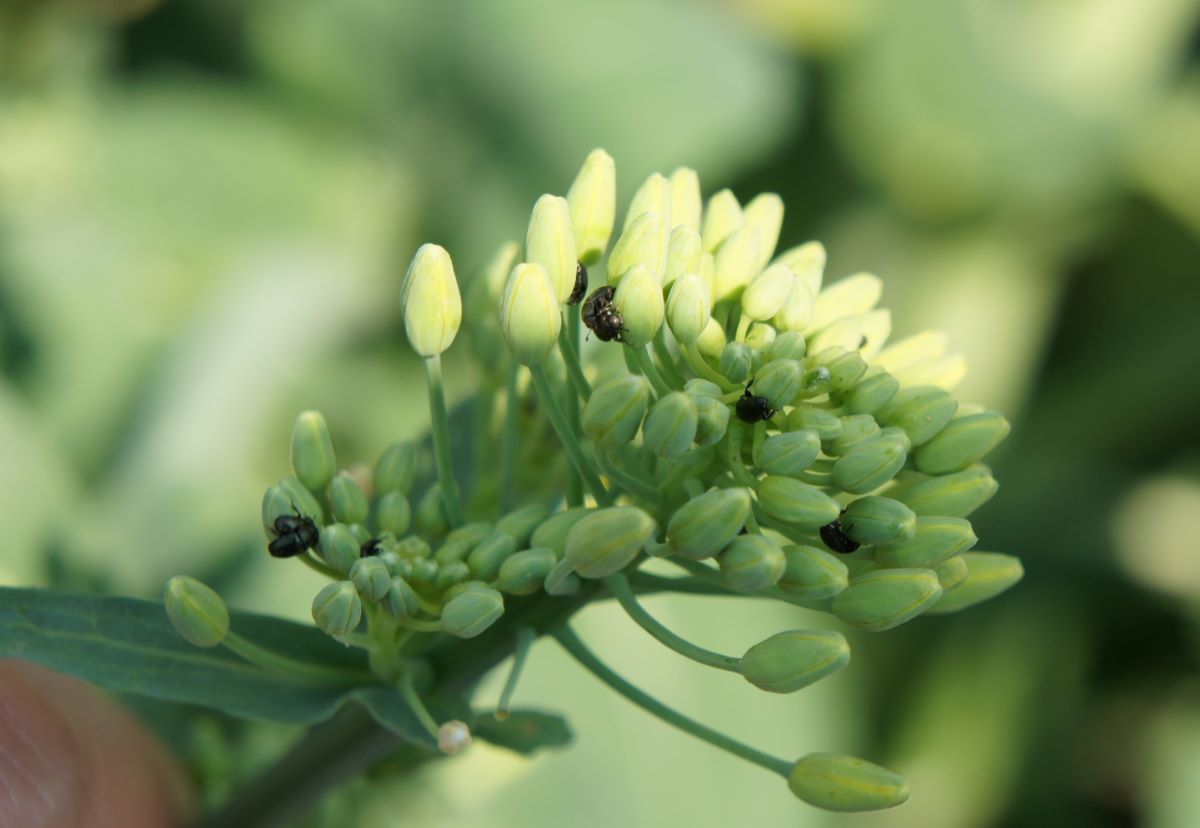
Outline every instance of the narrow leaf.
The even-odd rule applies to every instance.
[[[480,713],[473,729],[474,736],[523,755],[530,755],[541,749],[566,747],[574,739],[568,721],[562,715],[533,710],[513,710],[506,719],[498,719],[490,713]]]

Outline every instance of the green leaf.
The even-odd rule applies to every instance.
[[[483,740],[523,755],[530,755],[544,748],[560,748],[569,745],[573,739],[573,733],[566,719],[562,715],[533,710],[515,710],[505,719],[498,719],[492,714],[480,714],[473,728],[473,734]]]
[[[242,613],[232,614],[231,630],[252,643],[293,660],[325,670],[333,676],[330,683],[312,684],[253,665],[222,647],[203,649],[188,645],[171,626],[161,604],[129,598],[96,596],[48,590],[0,588],[0,656],[24,659],[95,683],[113,691],[214,708],[237,717],[303,725],[324,721],[350,700],[362,704],[379,723],[410,741],[432,746],[432,741],[400,696],[387,686],[375,685],[362,652],[342,646],[312,627],[275,618]]]

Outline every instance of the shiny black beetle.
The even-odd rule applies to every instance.
[[[743,395],[736,401],[735,412],[738,418],[744,422],[751,423],[768,420],[776,413],[765,397],[752,395],[751,386],[748,385]]]
[[[315,522],[307,516],[302,514],[293,503],[293,513],[275,517],[271,530],[275,536],[268,545],[268,550],[273,557],[284,558],[296,556],[317,545],[320,534]]]
[[[854,553],[861,546],[845,534],[839,520],[836,519],[820,528],[820,537],[827,547],[833,551],[844,554]]]
[[[588,287],[588,271],[580,261],[577,265],[574,287],[567,301],[568,305],[576,305],[583,299]]]
[[[582,322],[603,341],[621,340],[623,324],[623,318],[613,304],[615,289],[606,285],[599,288],[590,295],[583,304],[581,311]]]

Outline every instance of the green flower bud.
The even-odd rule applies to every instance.
[[[401,289],[401,300],[405,321],[406,334],[414,350],[422,357],[432,357],[440,354],[450,347],[458,331],[462,319],[461,299],[451,259],[445,249],[435,244],[424,244],[417,251],[405,275]]]
[[[762,321],[771,319],[782,310],[792,289],[795,276],[785,266],[776,264],[763,271],[753,278],[746,287],[741,298],[741,304],[744,315],[752,319]]]
[[[466,581],[471,577],[469,568],[465,561],[455,560],[444,563],[438,562],[438,572],[434,582],[435,588],[443,591]]]
[[[698,414],[696,405],[692,397],[682,392],[671,392],[660,399],[651,409],[646,419],[643,431],[643,445],[657,455],[670,458],[677,458],[689,450],[695,437],[698,425]]]
[[[440,568],[436,561],[429,559],[421,559],[413,563],[411,578],[414,583],[424,585],[432,585],[437,578]]]
[[[827,258],[826,250],[820,242],[813,241],[792,248],[782,254],[775,261],[789,267],[807,289],[810,296],[815,297],[820,291],[822,285],[823,273]]]
[[[850,414],[873,414],[889,402],[896,394],[899,389],[899,383],[892,375],[881,369],[873,368],[846,395],[843,406]]]
[[[184,576],[174,576],[165,583],[164,598],[165,607],[169,620],[181,637],[194,646],[208,648],[221,644],[228,634],[230,621],[226,605],[217,593],[196,579]]]
[[[505,559],[515,552],[516,544],[508,534],[497,531],[476,545],[471,551],[467,559],[468,566],[473,576],[483,580],[489,580],[495,577]]]
[[[286,480],[275,486],[268,488],[264,494],[262,505],[262,523],[268,542],[276,537],[273,528],[276,518],[283,516],[292,515],[297,511],[315,521],[319,527],[323,521],[320,506],[311,493],[298,482],[291,478],[292,487],[285,487]]]
[[[845,534],[859,544],[874,545],[904,542],[913,538],[918,524],[915,514],[906,506],[898,501],[879,496],[866,496],[852,501],[838,519]]]
[[[528,226],[525,243],[525,258],[527,262],[540,264],[550,277],[559,305],[566,302],[574,287],[578,261],[571,223],[570,208],[565,198],[544,194],[535,203]]]
[[[753,646],[742,657],[740,663],[741,674],[749,683],[767,692],[780,693],[794,692],[838,671],[847,665],[850,659],[850,648],[843,635],[835,631],[821,630],[793,630],[776,634]]]
[[[436,538],[444,534],[448,526],[448,522],[441,499],[440,488],[432,485],[422,496],[418,502],[414,515],[415,530],[428,538]]]
[[[408,531],[412,518],[412,510],[407,497],[397,491],[393,491],[376,500],[374,506],[374,522],[380,531],[386,531],[398,536],[404,535]]]
[[[934,569],[943,590],[943,599],[946,593],[960,585],[967,579],[969,572],[969,565],[960,553],[951,557],[936,565]],[[935,606],[930,612],[934,613],[939,609]]]
[[[915,519],[915,532],[910,539],[878,546],[873,553],[875,560],[887,567],[919,568],[932,567],[949,558],[973,547],[977,541],[970,522],[964,519],[944,516],[924,516]]]
[[[802,371],[800,363],[794,360],[775,360],[766,365],[754,378],[752,391],[755,395],[765,397],[773,409],[779,409],[788,404],[799,393],[802,381]]]
[[[663,324],[665,311],[660,280],[645,265],[637,265],[626,272],[616,288],[613,301],[623,320],[622,341],[633,347],[642,347],[650,342]]]
[[[615,286],[636,266],[643,265],[656,285],[660,286],[665,273],[668,244],[668,228],[665,219],[658,212],[644,212],[636,217],[628,224],[615,244],[607,262],[608,284]]]
[[[698,275],[700,271],[701,245],[699,234],[696,230],[685,225],[673,227],[669,237],[667,259],[663,287],[669,286],[678,279],[689,274]]]
[[[411,490],[416,471],[417,459],[415,447],[410,443],[397,443],[390,446],[381,456],[375,468],[373,479],[373,492],[376,497],[380,497],[390,492],[396,491],[406,494]]]
[[[957,401],[944,390],[926,386],[906,389],[899,392],[879,416],[883,423],[903,429],[908,435],[914,445],[921,445],[929,441],[950,422],[958,406]]]
[[[752,592],[764,589],[778,582],[786,569],[786,559],[780,546],[771,538],[756,533],[736,536],[717,557],[721,572],[728,587],[741,592]]]
[[[832,482],[845,492],[861,494],[875,490],[894,477],[903,466],[906,458],[906,451],[904,445],[894,440],[882,439],[855,447],[836,461],[832,470]]]
[[[1004,554],[983,552],[966,552],[961,555],[968,568],[968,577],[948,593],[930,612],[934,614],[946,614],[960,611],[992,598],[1013,586],[1023,577],[1023,566],[1018,558]]]
[[[362,616],[362,604],[354,584],[348,580],[327,584],[315,597],[312,606],[312,617],[317,626],[329,635],[337,636],[349,634],[358,627]]]
[[[957,473],[930,478],[906,485],[896,492],[888,494],[905,503],[918,515],[943,515],[955,517],[967,517],[995,494],[999,486],[986,466],[976,465]]]
[[[409,535],[397,542],[396,551],[403,558],[407,560],[414,561],[430,557],[432,550],[428,542],[421,538],[414,535]]]
[[[672,190],[670,182],[662,175],[656,172],[651,174],[638,189],[631,200],[625,221],[624,227],[628,227],[636,217],[648,212],[656,212],[669,229],[672,225],[671,217],[672,201]]]
[[[384,610],[392,617],[399,620],[403,620],[415,616],[419,611],[419,602],[416,594],[412,587],[402,577],[394,576],[390,580],[389,590],[383,600]]]
[[[561,317],[555,283],[541,264],[518,264],[512,271],[506,284],[500,307],[500,327],[510,350],[517,361],[527,366],[536,366],[543,362],[557,341],[561,325]]]
[[[335,523],[321,529],[320,538],[321,558],[331,566],[341,572],[348,573],[355,563],[359,560],[361,544],[351,529],[344,524]]]
[[[671,193],[671,212],[672,222],[676,227],[684,226],[697,233],[698,238],[702,212],[702,203],[699,179],[695,170],[685,167],[679,167],[670,175]]]
[[[761,351],[770,345],[778,335],[774,327],[764,322],[755,322],[750,325],[745,338],[745,343],[756,351],[756,365],[766,362],[761,357]]]
[[[966,375],[968,368],[965,358],[960,354],[951,354],[936,359],[919,362],[894,370],[895,374],[902,386],[932,386],[941,388],[947,391],[953,391]]]
[[[808,429],[803,429],[770,436],[763,440],[755,452],[754,459],[756,465],[766,473],[772,475],[792,476],[810,467],[820,453],[821,444],[816,432]]]
[[[849,351],[839,348],[831,348],[817,355],[816,360],[827,368],[830,374],[830,385],[836,391],[844,391],[854,386],[867,369],[867,365],[858,351]]]
[[[917,469],[922,472],[935,475],[959,471],[981,460],[1005,438],[1011,429],[1007,420],[997,412],[983,412],[954,419],[934,437],[915,451],[913,457]]]
[[[615,222],[616,200],[616,182],[615,163],[609,154],[601,149],[594,149],[587,157],[568,192],[567,199],[570,210],[570,223],[573,231],[576,251],[580,262],[589,267],[600,260],[607,246]]]
[[[808,328],[811,323],[815,301],[814,295],[805,282],[793,274],[785,300],[773,318],[774,325],[782,331],[799,332]],[[772,267],[786,267],[778,263]]]
[[[641,509],[631,506],[619,506],[597,510],[580,520],[569,532],[566,539],[565,560],[571,564],[578,575],[584,578],[602,578],[619,571],[635,559],[647,542],[653,538],[656,526],[655,521]]]
[[[719,359],[725,347],[727,340],[724,330],[718,322],[710,317],[704,328],[695,343],[702,355],[711,359]]]
[[[788,416],[787,421],[787,427],[788,431],[807,429],[815,431],[823,444],[829,444],[840,436],[843,426],[842,420],[835,415],[828,411],[800,404],[795,406]]]
[[[907,782],[901,775],[882,767],[851,756],[822,753],[815,753],[804,757],[793,766],[788,778],[789,787],[796,796],[807,803],[826,810],[848,812],[878,810],[893,807],[907,801],[909,794]]]
[[[581,425],[584,432],[597,446],[608,449],[617,448],[630,442],[637,433],[647,409],[651,394],[649,384],[643,377],[625,374],[614,378],[596,387],[582,410]]]
[[[842,279],[824,288],[816,297],[810,329],[814,331],[824,329],[838,320],[867,312],[875,306],[882,293],[882,281],[872,274],[860,273]]]
[[[567,535],[575,525],[595,510],[583,507],[575,507],[553,515],[536,529],[531,536],[529,543],[530,547],[542,547],[552,549],[559,558],[565,553]]]
[[[694,378],[686,381],[684,391],[695,398],[706,397],[716,400],[723,400],[723,393],[720,387],[711,381],[699,378]]]
[[[808,601],[818,601],[834,597],[848,586],[848,570],[846,564],[830,553],[816,547],[791,545],[784,548],[786,563],[785,570],[778,583],[779,587],[792,597]]]
[[[762,270],[770,260],[777,244],[783,220],[784,206],[781,198],[775,193],[761,193],[744,207],[743,216],[746,225],[755,227],[759,231],[760,241],[760,253],[755,265],[755,270]]]
[[[715,252],[724,241],[744,224],[743,210],[731,190],[724,189],[710,197],[704,214],[701,234],[703,251],[711,253]]]
[[[801,378],[800,389],[792,403],[796,403],[827,394],[831,391],[829,370],[823,366],[817,366],[806,371]]]
[[[504,599],[501,593],[479,582],[471,582],[456,589],[443,608],[440,618],[440,625],[443,631],[460,638],[472,638],[482,633],[504,614]]]
[[[292,435],[292,464],[297,478],[312,492],[322,492],[329,484],[336,470],[336,459],[332,442],[326,423],[322,415],[316,411],[307,411],[300,414],[296,419]]]
[[[796,526],[814,528],[826,525],[838,517],[840,510],[839,504],[819,489],[794,478],[777,475],[768,475],[760,481],[757,490],[759,504],[768,515]]]
[[[753,365],[753,355],[751,349],[743,343],[737,342],[730,342],[724,346],[720,358],[719,371],[733,383],[742,383],[748,381]]]
[[[860,552],[843,556],[851,580],[856,581],[867,573],[883,569],[882,566],[870,558],[863,556],[863,553]]]
[[[360,558],[350,569],[350,579],[362,597],[370,601],[375,602],[382,600],[387,594],[391,586],[391,575],[385,563],[377,557],[371,556],[364,558]]]
[[[496,531],[506,534],[513,540],[516,547],[524,546],[528,542],[533,531],[549,517],[549,511],[544,503],[532,503],[517,509],[501,518],[496,524]]]
[[[880,428],[873,417],[865,415],[852,415],[839,418],[841,423],[841,427],[837,436],[825,444],[825,451],[832,456],[840,456],[845,454],[855,447],[874,441],[880,434]]]
[[[712,299],[714,303],[727,299],[737,298],[758,271],[757,265],[762,247],[760,233],[757,228],[746,224],[724,241],[716,251]]]
[[[666,532],[667,540],[673,553],[692,560],[702,560],[716,555],[738,536],[750,514],[752,503],[749,490],[741,488],[711,490],[693,498],[676,510],[669,521]]]
[[[369,504],[365,495],[352,475],[346,472],[342,472],[335,476],[330,484],[330,499],[334,518],[342,523],[353,524],[365,523],[369,515]]]
[[[695,440],[696,444],[701,447],[712,446],[722,439],[727,429],[730,415],[730,408],[721,401],[706,396],[695,398],[698,415],[697,433]]]
[[[359,546],[368,542],[372,537],[371,532],[362,524],[349,524],[349,528]]]
[[[517,552],[505,560],[501,565],[494,585],[504,592],[517,595],[527,595],[537,592],[545,579],[556,565],[557,560],[554,550],[544,547],[534,547]]]
[[[464,561],[474,548],[493,533],[492,525],[485,521],[476,521],[456,528],[447,535],[445,541],[435,554],[435,560],[443,564],[455,561]]]
[[[910,620],[933,606],[941,596],[942,590],[935,573],[927,569],[885,569],[868,572],[855,578],[847,588],[833,599],[832,612],[841,620],[854,627],[870,631],[881,631],[893,628]]]
[[[711,311],[706,291],[698,275],[691,272],[676,279],[670,290],[665,310],[666,319],[672,333],[677,341],[684,345],[690,344],[698,339],[711,319],[710,315]]]

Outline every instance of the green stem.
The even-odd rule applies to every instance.
[[[433,718],[413,686],[412,674],[408,674],[400,682],[398,686],[401,695],[423,727],[435,741],[438,739],[439,725]]]
[[[571,330],[571,320],[577,320],[577,315],[568,311],[567,322],[560,330],[560,349],[568,370],[568,374],[573,380],[576,372],[583,385],[568,382],[565,388],[564,408],[569,429],[574,434],[581,434],[580,421],[580,398],[588,399],[584,391],[590,392],[580,368],[573,339],[578,333]],[[572,466],[568,470],[566,493],[567,506],[575,507],[583,504],[583,482],[578,470]]]
[[[740,422],[731,421],[725,438],[726,456],[729,469],[736,481],[740,484],[753,488],[757,486],[758,480],[747,470],[742,457],[741,450],[743,429]]]
[[[635,495],[656,505],[662,501],[662,493],[658,487],[616,463],[601,450],[597,452],[597,461],[604,472],[611,480],[628,493]]]
[[[731,384],[729,380],[711,367],[699,350],[694,342],[681,347],[685,360],[692,371],[702,378],[711,381],[724,391],[729,392],[736,389],[735,385]]]
[[[665,646],[683,656],[704,665],[740,674],[740,659],[723,655],[703,648],[681,637],[667,628],[655,619],[640,605],[625,576],[621,572],[604,578],[607,587],[627,614],[647,632]]]
[[[748,316],[742,315],[738,323],[735,339],[738,343],[743,343],[752,321]]]
[[[630,701],[653,715],[685,732],[714,746],[780,775],[786,778],[791,771],[792,763],[767,754],[706,726],[674,710],[631,684],[598,659],[574,633],[569,626],[565,625],[552,633],[560,645],[586,669],[607,685]]]
[[[731,589],[717,570],[700,562],[670,556],[666,560],[705,582],[725,590],[725,594],[733,596],[762,598],[776,600],[807,609],[822,611],[828,611],[828,601],[802,599],[790,595],[776,585],[750,593],[742,593]]]
[[[684,387],[685,381],[678,367],[675,359],[667,345],[665,337],[666,325],[662,325],[656,335],[652,343],[654,352],[661,366],[666,379],[673,387],[680,388]]]
[[[417,632],[441,632],[440,622],[431,620],[417,619],[401,619],[397,623],[405,629]]]
[[[536,633],[530,627],[522,627],[517,630],[516,641],[513,658],[513,663],[497,704],[496,717],[503,719],[509,716],[511,699],[514,693],[530,649],[536,637]]]
[[[520,365],[516,360],[511,360],[508,371],[505,395],[505,410],[501,440],[500,471],[500,489],[501,511],[506,513],[512,509],[516,501],[516,461],[518,445],[518,381]]]
[[[365,672],[338,669],[301,662],[266,649],[230,631],[222,642],[224,646],[242,658],[264,669],[278,674],[291,676],[302,682],[324,684],[348,684],[374,681],[374,677]]]
[[[335,580],[343,580],[345,575],[317,559],[311,552],[307,552],[296,557],[307,566],[320,574]]]
[[[577,346],[579,331],[577,314],[567,312],[567,323],[560,328],[559,339],[559,346],[561,355],[566,366],[569,379],[579,397],[585,401],[590,398],[592,389],[582,369]]]
[[[451,455],[447,413],[443,385],[440,354],[424,359],[428,384],[431,419],[431,429],[434,447],[437,472],[441,490],[443,504],[449,524],[453,527],[462,526],[463,520],[459,489],[454,473],[453,464]]]
[[[553,427],[569,457],[600,506],[610,506],[613,498],[601,482],[570,427],[554,396],[553,390],[542,366],[538,365],[530,368],[535,389]]]
[[[671,388],[662,377],[654,363],[646,346],[630,348],[642,374],[649,380],[654,389],[656,396],[661,397],[671,392]]]

